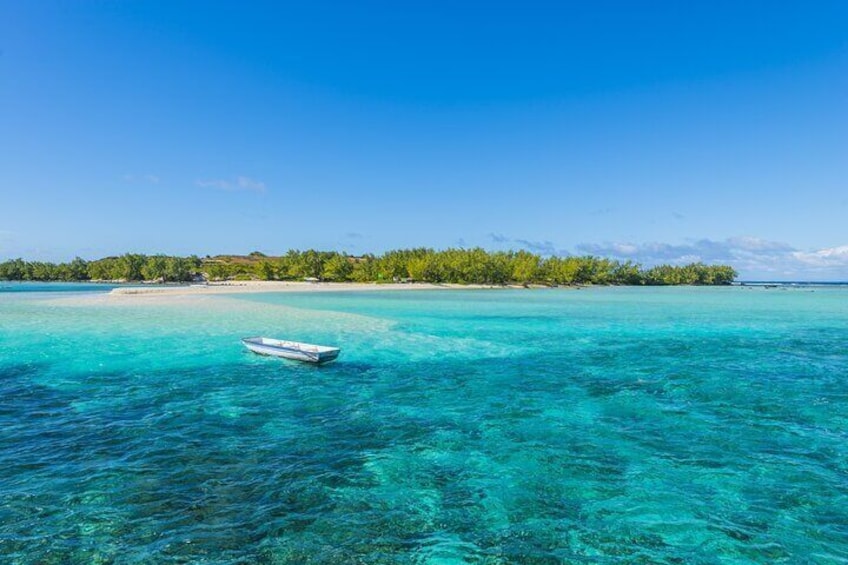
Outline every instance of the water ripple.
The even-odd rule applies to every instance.
[[[848,560],[848,352],[848,312],[827,295],[763,293],[601,289],[576,293],[433,294],[382,301],[378,295],[320,298],[281,297],[280,303],[208,301],[202,307],[116,308],[17,298],[0,306],[0,554],[7,563],[725,563],[835,563]],[[316,369],[243,353],[236,338],[255,330],[275,327],[317,336],[317,340],[343,344],[344,355],[336,365]]]

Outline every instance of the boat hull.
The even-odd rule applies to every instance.
[[[323,364],[335,361],[341,350],[337,348],[294,342],[289,342],[267,338],[246,338],[241,340],[246,348],[257,354],[317,364]]]

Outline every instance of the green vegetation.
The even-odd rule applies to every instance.
[[[638,264],[590,256],[542,257],[526,251],[488,252],[480,248],[436,250],[419,248],[390,251],[378,256],[370,254],[358,257],[336,252],[290,250],[285,256],[272,257],[256,251],[247,256],[181,257],[158,255],[127,254],[88,262],[80,258],[61,264],[27,261],[16,259],[0,263],[0,280],[47,281],[83,281],[88,280],[182,282],[202,277],[212,280],[300,280],[311,278],[327,281],[384,282],[419,281],[423,282],[501,285],[509,284],[572,285],[729,285],[738,274],[731,266],[696,263],[683,266],[660,265],[647,269]]]

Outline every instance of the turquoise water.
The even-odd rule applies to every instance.
[[[0,293],[23,292],[67,292],[96,291],[103,292],[108,291],[119,285],[99,283],[75,282],[64,283],[54,282],[30,282],[8,281],[0,280]]]
[[[848,563],[848,288],[645,288],[277,294],[124,300],[113,305],[98,289],[57,293],[34,287],[26,292],[0,292],[0,554],[2,563],[430,563]],[[338,363],[318,368],[248,354],[237,338],[260,334],[338,345],[344,349]]]

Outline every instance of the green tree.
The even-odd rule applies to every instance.
[[[18,281],[24,280],[27,273],[27,269],[26,262],[20,258],[10,260],[2,264],[2,268],[0,268],[0,278],[5,280]]]
[[[442,282],[444,277],[441,266],[440,256],[430,251],[409,257],[407,264],[407,272],[409,277],[416,281],[435,283]]]
[[[67,266],[65,273],[64,280],[82,281],[90,279],[88,271],[89,266],[87,262],[79,257],[75,257]]]
[[[512,266],[512,274],[511,279],[516,282],[526,284],[536,281],[539,273],[541,258],[527,251],[521,250],[514,254],[511,260]]]
[[[578,257],[551,257],[544,259],[527,251],[490,253],[481,248],[465,249],[451,248],[439,251],[426,248],[391,250],[378,257],[371,254],[353,258],[343,253],[311,250],[301,251],[291,250],[283,257],[268,257],[256,251],[247,256],[227,256],[207,257],[202,261],[195,256],[185,257],[158,255],[125,254],[119,257],[107,257],[88,262],[78,257],[68,263],[28,262],[20,258],[0,263],[0,280],[142,280],[187,281],[200,270],[213,280],[237,278],[294,279],[313,277],[337,281],[389,281],[410,277],[418,281],[437,282],[494,284],[544,282],[557,285],[584,284],[671,285],[685,284],[700,285],[724,285],[732,283],[738,274],[732,267],[725,265],[706,265],[699,262],[681,266],[659,265],[646,269],[637,264],[590,256]]]
[[[201,268],[206,275],[208,279],[218,281],[227,279],[232,276],[232,272],[229,266],[221,261],[212,259],[203,262]]]
[[[113,278],[113,271],[117,268],[112,265],[117,262],[117,259],[113,257],[108,257],[90,262],[88,266],[88,270],[89,278],[93,280],[108,280]]]
[[[324,280],[341,282],[350,280],[353,273],[353,266],[347,256],[342,254],[333,254],[324,262],[322,274],[321,278]]]
[[[121,279],[129,281],[136,281],[143,280],[143,275],[142,270],[146,262],[146,258],[144,255],[127,253],[119,257],[115,267],[113,279]]]
[[[612,271],[611,283],[621,285],[639,285],[643,284],[643,278],[640,266],[630,261],[623,263],[617,263],[614,267]]]
[[[255,265],[255,274],[262,280],[274,280],[278,278],[277,275],[278,271],[276,265],[270,261],[266,260],[262,260]]]
[[[167,264],[167,258],[163,255],[154,255],[146,258],[141,268],[141,274],[144,279],[150,281],[159,280],[163,281],[167,280],[166,274]]]
[[[184,258],[180,257],[166,257],[165,264],[164,277],[166,281],[181,282],[188,281],[192,279],[196,271],[197,257]]]
[[[377,270],[377,263],[375,257],[370,254],[354,259],[352,269],[351,277],[353,281],[360,282],[373,282],[379,280],[379,276]]]
[[[580,267],[580,259],[576,257],[551,257],[544,263],[543,270],[546,280],[550,283],[556,285],[570,285],[575,283],[577,273]]]

